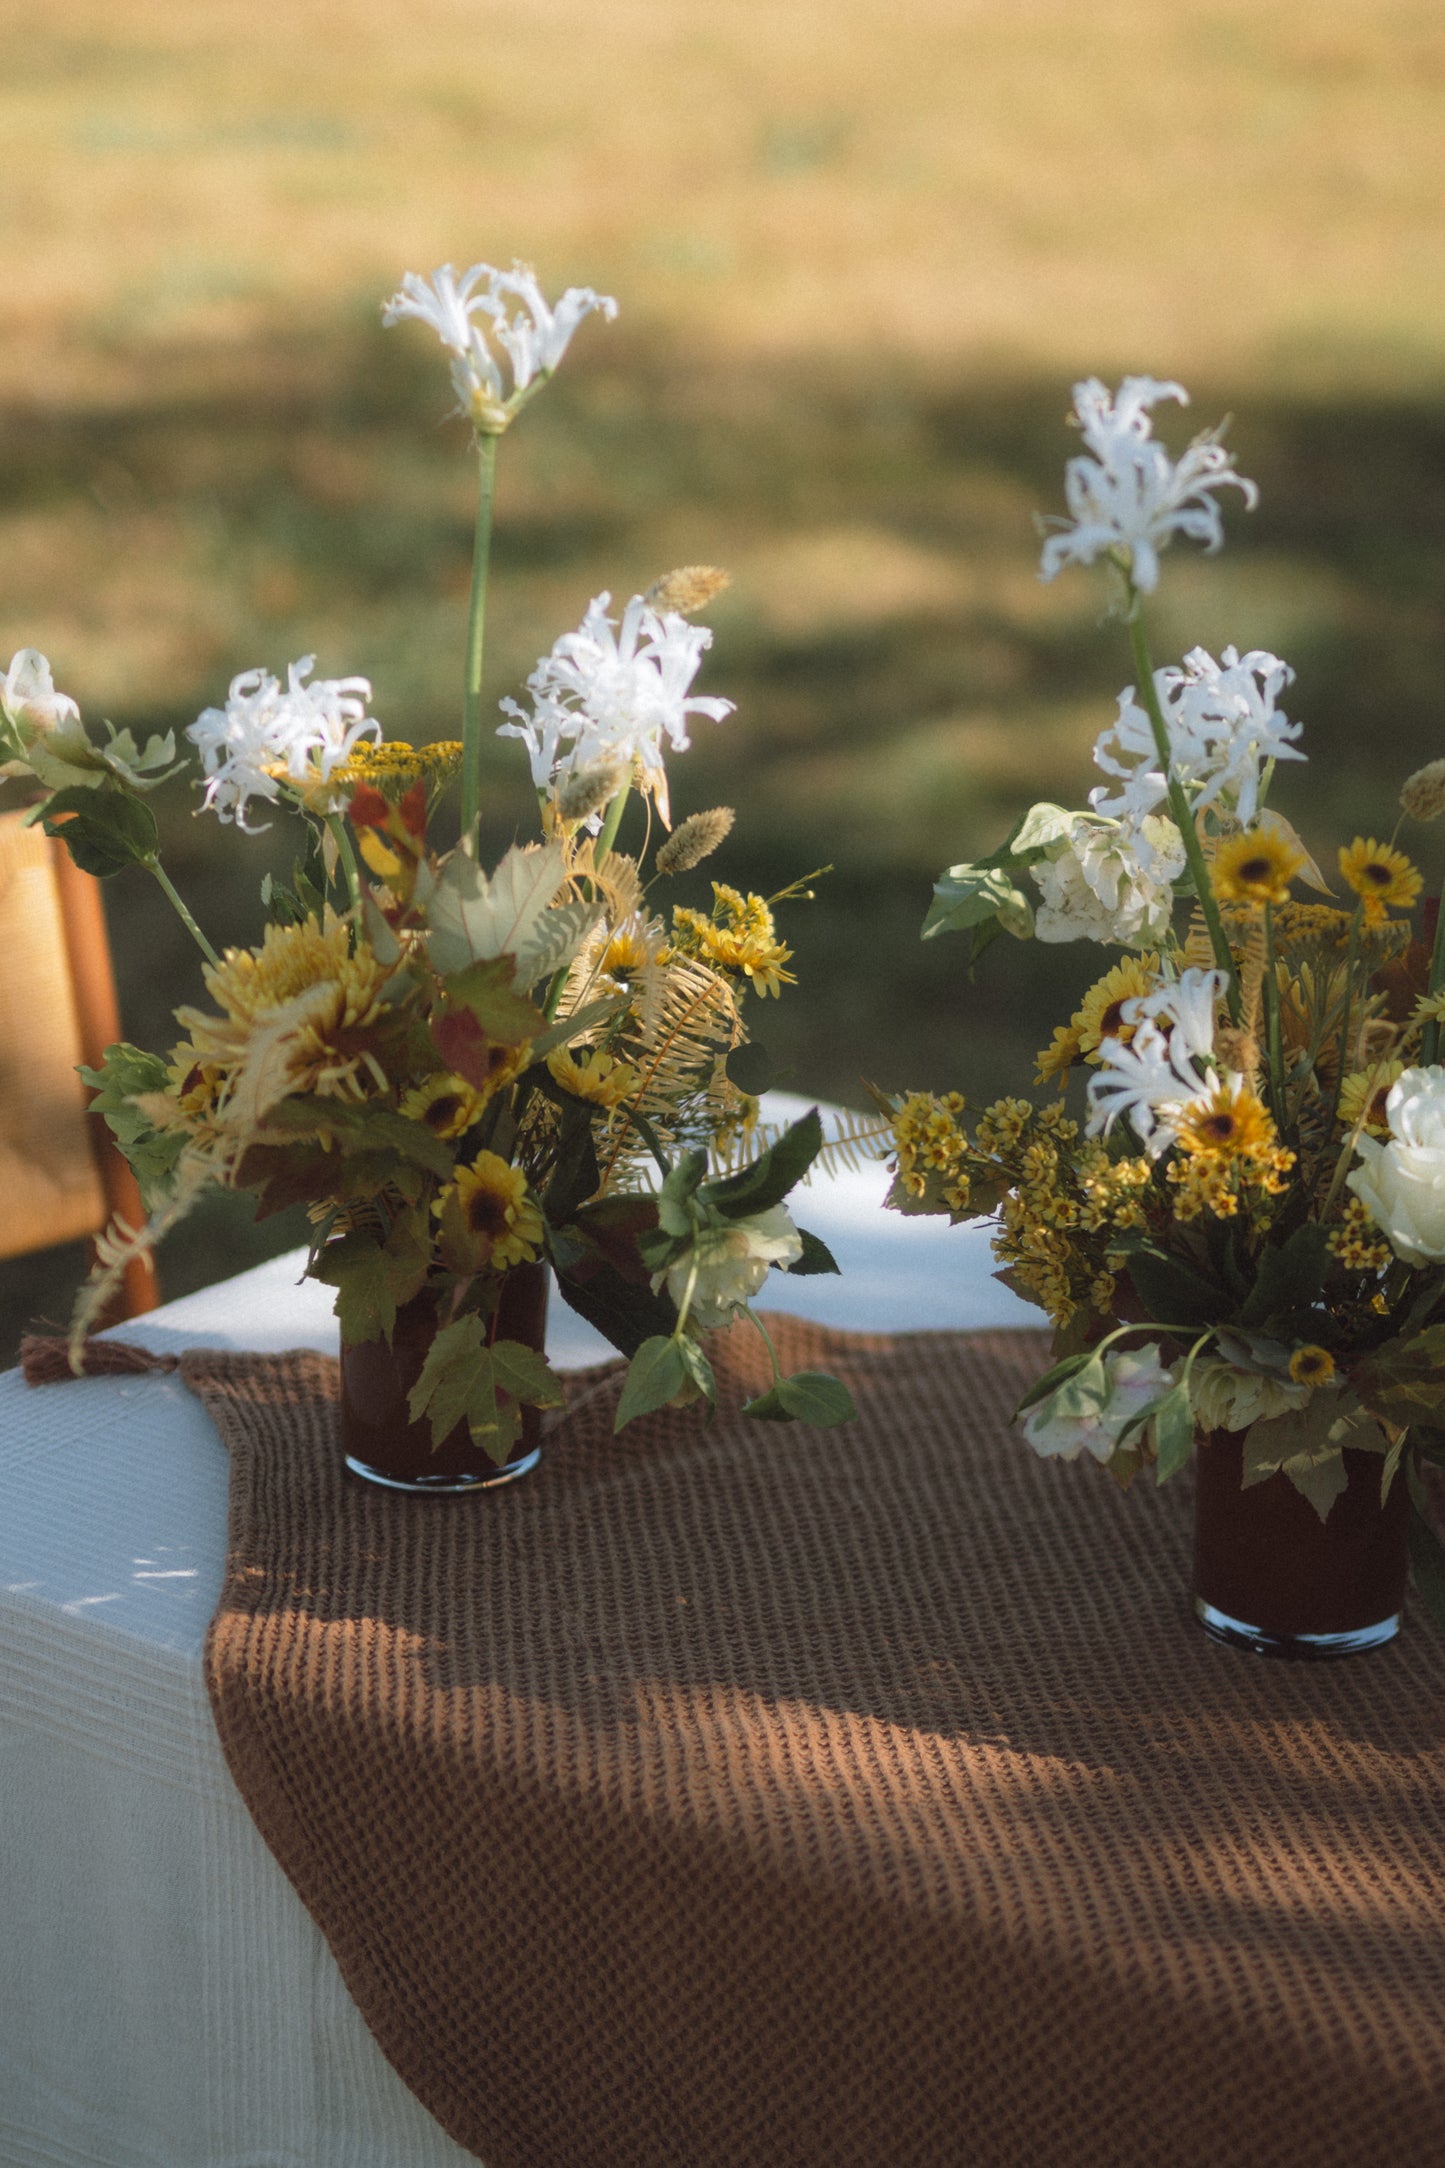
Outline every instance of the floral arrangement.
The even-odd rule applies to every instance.
[[[1097,379],[1075,388],[1075,417],[1085,448],[1067,467],[1068,518],[1047,523],[1041,576],[1102,561],[1131,644],[1135,675],[1093,749],[1102,778],[1084,811],[1037,803],[993,854],[942,875],[923,932],[966,931],[975,958],[998,936],[1101,944],[1123,952],[1089,985],[1036,1061],[1044,1101],[1011,1095],[973,1115],[959,1093],[888,1098],[896,1163],[889,1203],[900,1212],[996,1217],[993,1245],[1001,1279],[1049,1316],[1057,1359],[1020,1408],[1024,1436],[1039,1455],[1095,1458],[1123,1483],[1148,1463],[1162,1482],[1186,1463],[1197,1433],[1243,1432],[1246,1487],[1281,1469],[1324,1519],[1345,1485],[1344,1449],[1378,1453],[1383,1495],[1403,1468],[1416,1510],[1411,1536],[1417,1576],[1445,1617],[1445,1558],[1422,1515],[1421,1462],[1445,1460],[1445,939],[1435,898],[1418,915],[1424,878],[1398,836],[1445,813],[1445,759],[1405,779],[1390,840],[1356,835],[1334,853],[1330,880],[1271,796],[1302,752],[1302,726],[1280,707],[1294,673],[1272,653],[1192,650],[1178,665],[1154,667],[1145,619],[1165,548],[1177,535],[1220,547],[1222,490],[1257,499],[1213,431],[1173,459],[1153,434],[1153,408],[1187,396],[1179,385],[1136,376],[1112,396]]]
[[[836,1271],[823,1244],[795,1227],[784,1200],[823,1146],[817,1110],[769,1141],[757,1119],[770,1065],[746,1032],[744,1006],[793,982],[773,909],[803,887],[766,899],[715,882],[712,910],[664,906],[657,890],[723,844],[734,816],[721,807],[671,825],[665,757],[686,750],[693,718],[721,723],[732,703],[691,690],[712,634],[691,620],[726,581],[711,568],[685,567],[614,613],[604,593],[541,660],[499,730],[527,747],[542,833],[486,872],[477,857],[484,637],[495,466],[500,438],[553,375],[584,318],[616,315],[612,299],[574,288],[549,307],[531,271],[483,266],[405,278],[384,320],[420,319],[440,337],[479,465],[479,495],[460,740],[417,747],[384,739],[365,678],[317,679],[313,659],[242,673],[186,733],[206,813],[251,831],[259,808],[296,816],[302,841],[290,879],[262,884],[268,922],[257,945],[217,954],[162,867],[150,794],[180,768],[172,737],[94,739],[37,651],[19,653],[0,684],[0,772],[40,788],[32,817],[102,879],[139,865],[160,882],[202,950],[208,1004],[178,1010],[179,1042],[164,1055],[117,1045],[87,1078],[142,1187],[147,1224],[109,1229],[74,1323],[74,1343],[102,1313],[129,1256],[156,1244],[212,1183],[254,1192],[261,1215],[301,1200],[314,1224],[307,1272],[334,1288],[345,1341],[390,1340],[400,1310],[426,1300],[439,1328],[410,1409],[441,1440],[461,1418],[499,1464],[518,1435],[521,1405],[556,1405],[562,1390],[541,1356],[491,1329],[507,1273],[547,1259],[569,1301],[630,1358],[617,1424],[669,1402],[716,1401],[706,1336],[748,1308],[770,1270]],[[853,1412],[845,1388],[824,1374],[780,1375],[749,1408],[758,1417],[837,1422]],[[661,846],[629,856],[616,843],[628,799],[642,799]],[[460,779],[460,843],[440,854],[427,839],[439,798]]]

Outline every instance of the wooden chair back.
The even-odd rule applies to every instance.
[[[132,1226],[145,1218],[135,1179],[100,1117],[85,1112],[89,1093],[76,1074],[76,1064],[98,1065],[105,1048],[122,1037],[99,883],[76,869],[67,852],[17,813],[0,814],[0,1260],[97,1234],[117,1211]],[[160,1300],[153,1267],[141,1259],[127,1269],[122,1315],[135,1316]]]

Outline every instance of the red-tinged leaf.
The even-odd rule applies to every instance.
[[[452,1009],[433,1018],[430,1029],[433,1042],[446,1067],[481,1091],[486,1089],[494,1064],[493,1043],[474,1015],[467,1009]]]
[[[427,793],[424,779],[418,778],[408,789],[399,802],[398,810],[403,824],[408,834],[419,844],[425,837],[427,810]]]
[[[363,783],[356,787],[348,808],[348,817],[356,829],[372,828],[385,829],[391,810],[385,797],[372,785]]]

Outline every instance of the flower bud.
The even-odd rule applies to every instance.
[[[690,816],[682,822],[670,839],[659,850],[656,857],[656,870],[665,876],[683,873],[698,865],[722,843],[734,824],[735,814],[732,808],[720,807]]]
[[[1401,787],[1400,802],[1406,815],[1421,822],[1433,821],[1445,811],[1445,758],[1431,762],[1413,773]]]

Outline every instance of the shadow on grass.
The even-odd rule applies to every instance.
[[[1103,583],[1083,572],[1040,586],[1033,513],[1061,507],[1068,385],[1026,378],[953,380],[890,363],[799,358],[737,372],[708,357],[612,336],[562,374],[503,447],[488,655],[489,699],[516,691],[534,661],[604,587],[620,600],[678,561],[724,562],[736,581],[711,612],[716,641],[702,683],[738,705],[670,766],[675,811],[733,803],[739,823],[721,858],[677,887],[677,901],[707,899],[709,874],[768,893],[826,863],[815,901],[783,909],[801,983],[751,1018],[797,1088],[858,1104],[862,1075],[894,1087],[957,1084],[975,1098],[1029,1085],[1033,1055],[1107,958],[1002,943],[968,984],[959,944],[917,940],[934,871],[991,845],[1034,796],[1083,803],[1092,741],[1132,673],[1121,628],[1102,621]],[[312,346],[227,352],[211,393],[157,386],[143,405],[0,414],[0,537],[10,569],[0,645],[46,644],[61,682],[120,723],[184,727],[240,669],[316,651],[323,674],[368,673],[389,735],[421,740],[455,734],[472,522],[470,459],[430,351],[365,326]],[[1152,628],[1159,661],[1200,644],[1269,647],[1292,662],[1310,762],[1282,775],[1275,795],[1326,864],[1355,830],[1390,834],[1403,775],[1445,749],[1439,714],[1445,648],[1445,405],[1411,397],[1313,404],[1241,382],[1197,387],[1190,417],[1159,409],[1159,431],[1172,445],[1233,408],[1232,449],[1262,491],[1252,518],[1226,498],[1227,550],[1213,561],[1182,545],[1169,558]],[[180,782],[161,794],[168,865],[215,939],[242,940],[257,929],[259,877],[295,847],[279,823],[260,843],[194,818]],[[113,883],[109,899],[128,1034],[163,1047],[173,1006],[202,992],[194,950],[139,875]],[[163,1261],[172,1293],[217,1277],[298,1234],[249,1226],[227,1208]],[[498,740],[485,760],[487,847],[534,832],[521,750]],[[41,1296],[40,1263],[0,1268],[0,1335],[6,1352]],[[1437,886],[1432,835],[1404,836]]]

